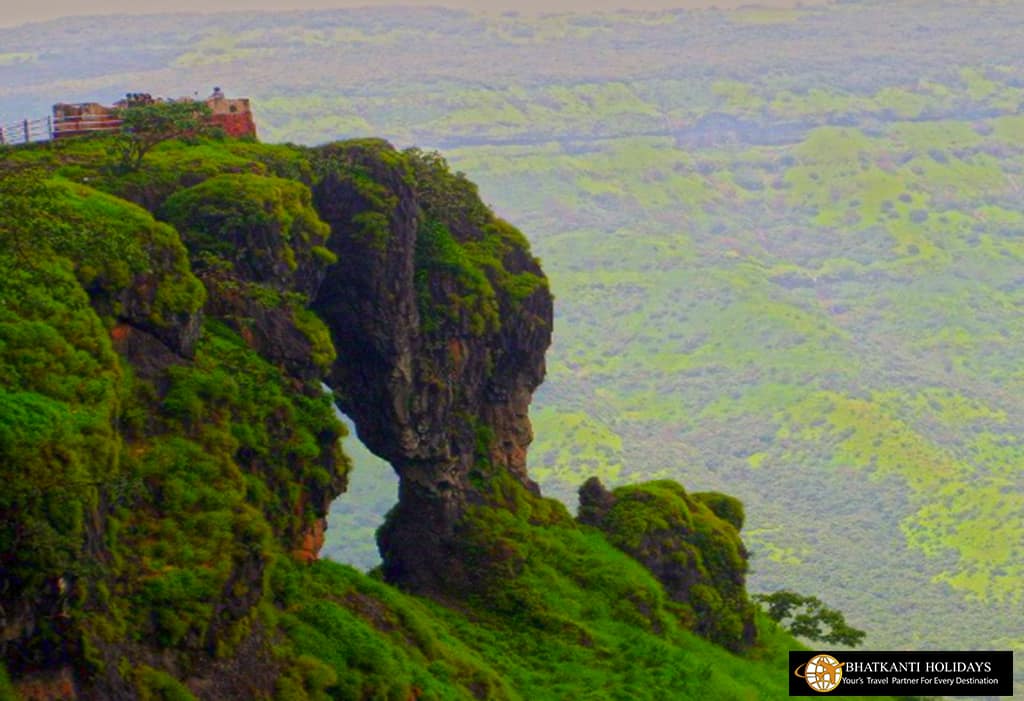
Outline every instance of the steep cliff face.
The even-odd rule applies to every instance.
[[[4,170],[0,179],[0,364],[4,380],[0,388],[0,461],[4,486],[0,499],[0,655],[15,669],[57,668],[57,680],[28,678],[35,689],[66,689],[69,661],[82,653],[75,612],[91,587],[105,580],[111,555],[107,540],[106,485],[123,478],[125,462],[118,425],[123,407],[126,373],[115,350],[148,350],[146,364],[185,362],[197,343],[204,289],[190,271],[187,254],[175,231],[136,206],[87,187],[42,180],[36,170],[15,168]]]
[[[221,698],[245,696],[246,673],[227,662],[269,644],[267,618],[257,610],[269,600],[269,572],[281,552],[314,550],[330,503],[344,489],[347,464],[338,442],[343,431],[319,382],[335,356],[326,327],[305,306],[333,257],[323,244],[329,231],[312,208],[310,190],[300,182],[255,174],[225,174],[173,192],[159,212],[149,212],[118,197],[59,178],[23,151],[27,163],[0,163],[0,298],[0,362],[6,373],[0,392],[0,455],[8,488],[0,500],[0,653],[26,698],[135,698],[149,684],[165,683],[126,660],[188,680],[198,689],[217,681]]]
[[[417,153],[400,154],[381,141],[325,146],[316,156],[323,178],[315,188],[316,205],[332,231],[330,246],[338,258],[317,294],[313,307],[331,328],[338,354],[329,378],[343,409],[356,421],[361,439],[374,451],[392,463],[401,478],[399,501],[378,535],[386,578],[416,592],[440,592],[458,587],[457,529],[468,505],[488,502],[487,483],[494,470],[505,471],[531,490],[537,490],[526,474],[525,451],[532,438],[527,410],[533,392],[544,377],[544,355],[551,338],[552,299],[542,273],[521,234],[483,208],[473,186],[435,157]]]
[[[552,300],[546,280],[523,235],[483,206],[473,185],[437,156],[369,140],[306,149],[227,142],[204,143],[200,160],[188,144],[167,145],[142,171],[117,175],[90,141],[16,151],[15,166],[0,160],[0,480],[0,699],[11,686],[24,698],[137,699],[520,698],[533,692],[560,698],[592,692],[592,669],[604,668],[601,686],[613,697],[643,698],[650,684],[637,684],[637,667],[670,658],[651,672],[665,688],[649,697],[712,698],[719,690],[690,655],[693,630],[736,650],[752,643],[738,503],[720,495],[688,495],[676,484],[613,491],[589,484],[577,522],[560,503],[542,497],[526,470],[530,398],[543,378],[552,325]],[[366,445],[393,464],[401,479],[399,500],[378,535],[386,581],[453,607],[442,610],[350,569],[317,561],[329,504],[344,491],[349,465],[338,443],[344,429],[333,413],[335,401],[353,418]],[[506,637],[526,662],[509,669]],[[84,176],[107,192],[73,182]]]

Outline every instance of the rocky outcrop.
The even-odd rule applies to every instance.
[[[643,564],[661,582],[670,598],[679,603],[682,620],[698,633],[724,646],[737,651],[750,647],[755,639],[754,609],[744,588],[748,554],[739,536],[743,520],[742,505],[736,499],[717,493],[688,494],[677,482],[661,481],[607,490],[597,478],[590,478],[580,489],[579,522],[602,530],[610,542]]]
[[[133,183],[156,194],[148,211],[81,185],[60,185],[82,236],[58,251],[35,245],[20,251],[32,266],[0,251],[0,290],[11,305],[1,331],[0,358],[10,370],[0,391],[0,450],[6,483],[0,505],[0,698],[12,684],[27,698],[274,698],[466,696],[507,699],[515,691],[461,644],[439,639],[421,620],[422,605],[346,568],[311,564],[323,544],[327,507],[345,489],[348,466],[332,398],[354,419],[364,443],[392,463],[401,479],[399,501],[378,533],[385,578],[410,591],[510,621],[510,631],[563,635],[603,656],[624,621],[665,634],[672,613],[706,635],[738,649],[748,640],[749,606],[742,589],[745,555],[737,536],[743,511],[728,497],[690,495],[664,484],[610,493],[594,482],[585,491],[580,519],[597,527],[661,578],[675,603],[648,576],[612,582],[606,574],[633,563],[574,521],[561,503],[541,498],[526,469],[530,400],[543,375],[552,326],[552,297],[524,236],[483,206],[473,185],[436,155],[396,150],[382,141],[356,141],[312,149],[222,143],[217,167],[196,170],[191,157],[105,183],[121,196]],[[612,638],[590,634],[590,614],[617,620]],[[585,595],[594,599],[568,621],[559,602]],[[377,633],[378,643],[350,645]]]
[[[151,215],[138,207],[87,188],[81,188],[71,197],[68,217],[84,219],[88,211],[92,217],[87,227],[104,231],[104,246],[75,261],[76,272],[89,296],[91,305],[100,317],[117,320],[111,336],[118,351],[130,360],[143,377],[155,380],[167,366],[192,359],[201,332],[202,320],[201,309],[206,299],[206,291],[191,269],[189,255],[178,234],[172,227],[154,220]],[[88,208],[99,200],[104,216],[99,218]]]
[[[400,154],[381,141],[327,145],[316,154],[323,178],[314,191],[316,208],[331,228],[330,248],[337,257],[314,300],[314,309],[330,328],[338,354],[329,378],[343,410],[352,417],[366,446],[392,463],[401,478],[399,501],[378,536],[386,578],[416,592],[433,593],[459,586],[452,578],[460,518],[469,504],[489,501],[488,476],[500,469],[536,492],[526,473],[525,451],[532,438],[527,412],[532,392],[544,378],[544,355],[551,338],[552,300],[542,273],[520,233],[494,217],[480,202],[474,187],[436,158],[416,153]]]
[[[326,327],[305,307],[333,257],[323,245],[329,231],[312,208],[309,188],[299,182],[253,175],[216,177],[168,197],[159,214],[173,226],[142,217],[149,227],[139,232],[146,265],[131,277],[97,274],[88,290],[93,309],[113,323],[110,332],[113,347],[131,367],[136,382],[122,389],[135,405],[135,417],[117,427],[127,455],[126,470],[140,471],[162,441],[178,442],[175,451],[199,448],[191,459],[218,465],[222,499],[235,499],[235,508],[224,508],[213,530],[229,531],[234,539],[217,551],[218,575],[210,578],[198,608],[166,615],[168,587],[152,597],[143,585],[121,592],[132,600],[145,641],[110,639],[72,620],[46,613],[59,624],[73,625],[62,637],[70,642],[89,637],[93,656],[101,660],[102,673],[94,675],[75,698],[136,698],[131,688],[166,685],[165,672],[185,681],[201,698],[256,698],[272,690],[276,673],[269,641],[256,635],[258,608],[268,597],[268,575],[275,547],[305,563],[316,559],[321,545],[329,504],[345,489],[348,464],[340,448],[341,426],[334,417],[319,382],[335,357]],[[115,535],[101,532],[94,540],[132,554],[141,550],[151,524],[186,519],[180,503],[169,505],[187,482],[166,486],[166,464],[147,480],[145,494],[131,485],[105,491],[93,516],[101,529],[106,529],[109,504],[130,500],[132,523]],[[104,551],[96,558],[112,569],[104,586],[112,589],[119,580],[155,581],[175,568],[148,569],[146,561],[123,561]],[[8,656],[12,673],[44,690],[49,668],[56,663],[36,653],[24,662]],[[93,593],[77,592],[75,596],[101,617],[115,617]],[[125,658],[144,665],[126,678],[119,662]],[[245,659],[264,658],[259,674],[254,676]],[[55,661],[81,655],[58,650]],[[243,479],[256,490],[245,495]],[[33,628],[22,636],[40,637]],[[178,566],[193,565],[186,556]]]
[[[193,270],[208,292],[203,312],[231,328],[260,356],[283,370],[300,391],[312,394],[321,392],[320,383],[335,356],[326,326],[305,308],[322,283],[328,266],[337,259],[325,246],[330,230],[313,208],[310,188],[298,181],[245,173],[219,175],[171,195],[160,208],[160,216],[174,225],[188,248]],[[327,483],[305,482],[299,496],[284,505],[291,510],[299,527],[284,535],[295,557],[306,562],[315,560],[323,543],[325,518],[331,502],[346,489],[345,465],[337,448],[338,434],[331,431],[315,437]],[[235,458],[245,471],[264,475],[276,492],[283,495],[293,491],[276,473],[273,460],[242,447]],[[302,517],[312,511],[313,520]]]
[[[176,226],[189,250],[193,269],[209,292],[204,312],[225,322],[244,337],[262,356],[282,366],[289,374],[308,381],[319,380],[329,359],[318,357],[330,351],[318,348],[314,318],[303,319],[303,307],[319,287],[327,265],[334,260],[324,245],[329,231],[312,207],[310,192],[301,182],[250,174],[224,174],[173,194],[161,207],[161,216]]]

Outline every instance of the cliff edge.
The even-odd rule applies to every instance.
[[[231,140],[163,143],[134,171],[111,165],[102,138],[0,150],[0,377],[0,471],[7,487],[0,496],[0,695],[32,699],[401,698],[564,698],[600,683],[610,696],[704,698],[722,691],[711,661],[734,683],[759,688],[767,663],[732,656],[695,633],[743,654],[757,646],[757,621],[744,589],[745,559],[732,500],[687,495],[677,484],[610,491],[593,482],[585,489],[578,521],[559,503],[542,497],[527,473],[530,396],[543,379],[554,314],[548,283],[524,236],[483,205],[473,184],[436,154],[397,149],[379,140],[339,142],[312,149]],[[345,490],[349,468],[334,404],[352,418],[365,445],[391,463],[401,479],[399,500],[378,533],[383,581],[319,559],[329,504]],[[780,652],[786,637],[762,620],[761,660]],[[628,529],[652,509],[671,515]]]

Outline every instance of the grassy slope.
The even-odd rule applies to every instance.
[[[349,567],[323,561],[305,568],[289,558],[285,549],[306,515],[291,508],[298,484],[328,480],[315,437],[341,430],[325,395],[300,392],[294,379],[259,356],[221,321],[207,318],[193,362],[170,368],[164,393],[139,377],[110,347],[116,317],[91,304],[83,286],[122,288],[133,283],[129,271],[152,270],[158,256],[181,255],[163,283],[183,296],[161,302],[163,312],[194,310],[203,300],[176,232],[134,204],[69,181],[91,181],[112,192],[175,190],[175,175],[203,164],[206,176],[242,166],[252,190],[240,200],[283,182],[275,177],[303,164],[298,150],[238,143],[164,144],[151,155],[141,172],[124,176],[108,169],[103,140],[3,152],[15,163],[39,167],[26,176],[30,184],[49,173],[55,188],[35,188],[26,208],[8,172],[0,183],[4,237],[0,246],[0,294],[8,301],[0,318],[0,361],[5,369],[0,439],[7,490],[0,507],[18,510],[15,533],[2,532],[8,555],[23,545],[7,574],[29,587],[67,572],[79,577],[81,594],[65,604],[61,618],[82,631],[82,669],[99,674],[110,664],[145,698],[193,699],[182,681],[139,660],[152,645],[185,677],[210,656],[207,634],[216,627],[216,658],[229,660],[252,635],[267,642],[250,661],[254,678],[280,672],[273,697],[279,699],[742,699],[776,699],[786,694],[786,650],[797,643],[764,619],[761,644],[740,658],[686,631],[657,580],[593,529],[575,526],[559,503],[534,498],[513,482],[500,486],[511,510],[478,508],[466,524],[483,584],[473,595],[445,606],[411,597]],[[102,558],[82,554],[83,521],[94,508],[103,513]],[[82,239],[28,213],[62,212],[71,206]],[[250,601],[240,619],[214,610],[224,590]],[[266,566],[263,578],[228,580],[233,566],[254,557]],[[11,697],[6,670],[0,665],[0,697]],[[70,491],[56,510],[54,478]]]

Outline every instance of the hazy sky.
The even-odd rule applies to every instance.
[[[253,10],[293,10],[297,9],[408,5],[423,6],[443,6],[492,11],[518,10],[528,12],[548,12],[623,9],[655,9],[707,7],[731,7],[745,5],[774,6],[795,6],[799,0],[53,0],[35,3],[24,0],[0,0],[4,7],[0,15],[0,26],[10,26],[32,21],[48,20],[70,15],[131,13],[135,14],[169,12],[211,12]],[[830,0],[803,0],[803,4],[821,4]]]

